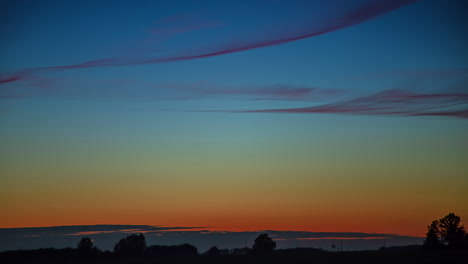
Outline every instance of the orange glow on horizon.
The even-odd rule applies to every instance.
[[[416,222],[410,226],[405,222],[398,225],[394,224],[392,227],[382,228],[389,225],[387,224],[393,221],[390,220],[385,223],[376,223],[370,226],[365,224],[361,225],[353,224],[347,225],[343,223],[339,224],[331,222],[329,223],[318,223],[315,225],[301,225],[294,221],[271,224],[252,223],[244,225],[240,224],[218,224],[211,222],[206,222],[203,225],[201,222],[191,223],[187,220],[173,222],[173,225],[158,225],[150,224],[148,226],[169,227],[188,227],[185,229],[169,229],[163,231],[201,231],[206,230],[212,232],[248,232],[272,230],[279,231],[296,231],[319,232],[357,232],[379,234],[388,234],[403,235],[421,237],[425,236],[426,226],[431,220],[420,223]],[[105,224],[106,225],[148,225],[142,221],[120,221],[94,222],[88,219],[87,221],[49,221],[36,222],[32,224],[26,221],[22,222],[10,223],[3,221],[1,228],[47,227],[52,226],[87,225]],[[141,231],[135,230],[128,230],[130,233],[135,232],[139,233]],[[89,235],[98,231],[90,231]],[[81,233],[78,235],[85,235],[85,233]]]

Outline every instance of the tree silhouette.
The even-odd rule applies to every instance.
[[[93,244],[91,239],[88,237],[83,237],[79,242],[77,245],[77,249],[79,254],[82,255],[87,255],[91,254],[93,248]]]
[[[219,251],[218,247],[214,246],[212,247],[203,254],[207,255],[214,256],[220,255],[220,249]]]
[[[460,225],[460,217],[455,215],[454,213],[449,213],[448,215],[438,220],[434,220],[428,227],[427,225],[428,231],[426,234],[426,239],[424,244],[426,248],[434,248],[439,247],[443,245],[442,243],[446,244],[450,248],[462,248],[464,245],[465,230],[463,225]]]
[[[424,245],[426,248],[430,248],[434,249],[435,248],[440,247],[439,236],[439,226],[438,228],[439,222],[436,220],[435,220],[431,223],[432,224],[427,226],[428,230],[428,231],[426,234],[426,240],[424,241]]]
[[[463,247],[463,241],[465,233],[464,227],[462,224],[460,227],[460,217],[455,215],[454,213],[451,213],[439,220],[439,230],[440,234],[444,241],[444,242],[448,243],[448,247]]]
[[[119,255],[123,255],[132,256],[140,254],[144,252],[146,248],[146,242],[145,238],[142,234],[138,235],[134,234],[133,235],[122,238],[114,247],[114,253],[115,253]]]
[[[276,242],[271,239],[268,235],[268,234],[265,233],[260,235],[255,239],[255,243],[254,243],[252,252],[256,254],[262,254],[271,253],[276,247]]]

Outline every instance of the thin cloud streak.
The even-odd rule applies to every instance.
[[[27,79],[27,85],[20,88],[15,88],[11,89],[5,88],[0,91],[0,99],[15,99],[35,97],[41,97],[106,98],[149,98],[163,100],[179,100],[211,98],[229,98],[247,100],[251,100],[296,101],[300,100],[307,101],[312,101],[341,95],[345,93],[343,90],[330,88],[323,88],[285,84],[259,85],[240,85],[236,86],[220,84],[208,82],[193,82],[183,83],[179,82],[157,83],[147,82],[125,79],[111,79],[107,80],[103,79],[96,80],[88,79],[52,78],[46,77],[32,76]],[[112,86],[112,89],[101,89],[92,87]]]
[[[186,55],[176,55],[164,57],[158,57],[146,59],[128,57],[118,58],[106,58],[87,61],[82,63],[54,66],[33,68],[22,73],[18,73],[11,76],[5,76],[0,78],[0,84],[22,80],[31,74],[35,74],[43,72],[72,69],[103,67],[126,66],[161,63],[199,59],[217,56],[260,48],[287,43],[317,36],[361,23],[401,7],[417,0],[395,0],[389,1],[370,2],[350,11],[342,16],[320,26],[313,26],[301,33],[294,32],[293,29],[279,33],[279,37],[272,39],[266,39],[258,41],[249,41],[235,45],[223,45],[204,52],[194,53]]]
[[[214,96],[245,97],[256,100],[302,100],[309,101],[317,99],[322,99],[326,97],[330,97],[344,94],[345,91],[338,89],[313,87],[307,86],[301,86],[286,84],[279,84],[259,86],[251,85],[238,86],[236,87],[211,84],[206,84],[199,87],[193,87],[185,90],[189,92],[193,92],[195,95],[208,96]],[[196,99],[196,96],[192,97]]]
[[[420,94],[408,92],[400,90],[387,90],[376,94],[362,97],[347,101],[309,107],[293,108],[271,109],[240,111],[223,111],[226,112],[252,113],[311,113],[349,114],[368,115],[390,115],[413,116],[442,116],[464,118],[468,118],[468,94],[464,93],[449,93],[427,94]]]
[[[428,79],[443,78],[457,76],[468,76],[468,69],[436,69],[432,70],[419,71],[415,70],[399,71],[381,72],[369,74],[365,74],[349,78],[344,78],[350,80],[369,80],[385,78],[393,78],[416,79]]]

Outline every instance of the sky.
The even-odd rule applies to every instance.
[[[111,224],[198,227],[221,231],[260,231],[358,232],[422,237],[429,222],[453,212],[465,222],[468,217],[468,136],[468,35],[467,0],[421,0],[243,1],[44,1],[22,0],[0,2],[0,186],[0,228]]]

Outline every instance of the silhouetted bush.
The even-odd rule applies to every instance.
[[[86,256],[91,255],[91,254],[93,250],[93,245],[92,240],[88,237],[83,237],[79,242],[77,246],[78,254],[81,255]]]
[[[145,251],[146,247],[146,242],[145,238],[142,234],[138,235],[135,234],[121,239],[114,247],[114,253],[118,255],[125,256],[134,256],[142,254]]]
[[[217,248],[219,247],[213,246],[211,248],[204,253],[204,255],[213,256],[221,255],[220,254],[220,250]]]
[[[252,249],[252,253],[255,254],[267,254],[272,252],[276,247],[276,242],[274,241],[265,233],[258,236],[255,240],[255,242]]]

